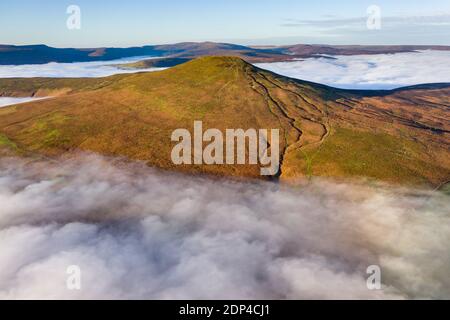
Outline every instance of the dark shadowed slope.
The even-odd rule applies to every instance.
[[[97,79],[0,79],[0,96],[53,96],[54,98],[0,109],[0,143],[4,154],[43,155],[50,157],[79,150],[92,151],[107,155],[122,156],[146,161],[150,165],[162,168],[221,175],[259,177],[259,166],[193,166],[177,167],[171,163],[170,152],[174,144],[170,140],[172,130],[179,128],[192,129],[193,121],[202,120],[205,128],[217,128],[223,130],[227,128],[281,128],[281,179],[288,179],[321,176],[341,178],[364,177],[395,183],[440,185],[449,180],[450,174],[450,108],[449,103],[450,85],[432,85],[401,90],[372,92],[340,90],[317,84],[286,78],[258,69],[238,58],[222,57],[203,57],[161,72],[120,75]]]

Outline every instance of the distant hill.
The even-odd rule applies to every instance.
[[[93,61],[112,60],[126,57],[137,56],[157,56],[159,53],[154,46],[150,46],[127,48],[100,48],[86,49],[64,48],[54,48],[43,45],[15,46],[8,45],[0,45],[0,65],[8,65],[12,64],[16,65],[27,64],[43,64],[51,62],[69,63],[74,62],[86,62]]]
[[[203,42],[199,43],[191,42],[165,45],[151,45],[139,47],[121,48],[89,48],[85,49],[69,48],[54,48],[43,45],[30,45],[24,46],[0,45],[0,65],[43,64],[51,62],[59,62],[64,63],[112,60],[122,58],[138,56],[166,57],[191,59],[203,56],[234,56],[239,57],[249,62],[270,62],[290,60],[296,58],[303,58],[321,55],[339,55],[372,54],[407,52],[426,49],[443,50],[450,50],[450,46],[339,46],[317,45],[306,45],[302,44],[289,46],[271,47],[251,47],[225,43]]]
[[[279,47],[282,51],[282,52],[301,57],[310,57],[316,55],[358,55],[367,54],[371,55],[380,54],[389,54],[407,52],[412,52],[420,50],[435,50],[448,51],[450,50],[450,46],[441,46],[399,45],[341,45],[330,46],[326,45],[310,45],[300,44],[298,45]]]
[[[0,153],[7,154],[53,157],[82,150],[146,161],[149,165],[165,169],[224,176],[259,177],[259,166],[250,165],[192,166],[176,166],[171,162],[170,153],[174,143],[170,141],[172,130],[179,128],[192,128],[194,120],[202,120],[205,128],[217,128],[223,130],[230,128],[280,128],[282,136],[280,154],[282,163],[279,177],[284,180],[320,176],[340,178],[364,177],[393,183],[438,186],[450,179],[450,84],[432,84],[388,91],[369,91],[341,90],[313,83],[286,78],[257,68],[236,57],[202,57],[160,72],[119,75],[103,78],[77,79],[0,79],[0,96],[53,96],[53,98],[0,109]]]
[[[124,48],[95,48],[87,49],[65,48],[54,48],[43,45],[17,46],[7,45],[0,45],[0,65],[6,65],[13,64],[17,65],[24,64],[42,64],[52,62],[59,62],[63,63],[111,60],[128,57],[139,56],[172,57],[187,58],[191,59],[196,57],[208,55],[229,55],[247,57],[251,57],[259,61],[268,61],[277,57],[281,60],[283,55],[271,50],[256,49],[248,47],[231,44],[207,42],[199,43],[192,43],[191,42],[174,44]]]
[[[174,57],[172,58],[156,58],[148,59],[130,63],[120,64],[114,65],[117,67],[123,69],[131,69],[135,70],[135,69],[158,68],[166,68],[171,67],[188,62],[193,58],[180,58]]]

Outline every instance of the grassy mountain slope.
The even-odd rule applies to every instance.
[[[281,179],[290,179],[317,176],[348,177],[366,177],[396,183],[439,185],[449,180],[450,174],[449,149],[450,145],[449,126],[450,114],[449,109],[450,85],[406,88],[402,90],[371,92],[340,90],[312,83],[285,78],[256,68],[238,58],[222,57],[203,57],[160,72],[119,75],[98,79],[0,79],[0,95],[9,96],[50,95],[54,98],[0,109],[0,148],[5,153],[54,156],[78,150],[93,151],[108,155],[124,156],[145,161],[150,165],[162,168],[221,175],[258,177],[260,166],[173,166],[169,155],[175,143],[169,141],[172,131],[178,128],[192,129],[193,121],[202,120],[205,128],[217,128],[223,131],[227,128],[280,128],[282,136],[280,150],[282,162]]]

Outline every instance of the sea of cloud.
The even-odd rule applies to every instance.
[[[157,71],[164,68],[152,68],[136,70],[130,69],[125,69],[117,67],[118,64],[124,64],[146,59],[150,59],[152,57],[130,57],[132,58],[127,58],[108,61],[86,62],[64,63],[58,63],[54,62],[45,64],[25,65],[0,65],[0,78],[13,78],[17,77],[21,78],[40,77],[52,77],[56,78],[73,77],[102,77],[124,73],[132,73],[146,71]]]
[[[0,108],[3,107],[11,105],[24,103],[32,101],[41,100],[46,98],[36,98],[30,97],[24,98],[6,97],[0,97]]]
[[[83,155],[76,158],[49,162],[28,162],[16,159],[0,159],[0,299],[55,299],[126,298],[175,299],[260,299],[271,298],[366,299],[450,298],[450,204],[449,197],[437,192],[333,182],[324,180],[297,187],[254,181],[244,182],[196,177],[157,171],[138,163],[131,163],[90,155]],[[366,268],[371,265],[380,265],[382,272],[383,290],[369,291],[366,286]],[[67,290],[67,266],[76,265],[81,269],[81,290]]]
[[[425,50],[416,52],[391,54],[365,55],[341,56],[326,56],[318,58],[310,58],[299,61],[255,64],[261,68],[266,69],[281,75],[347,89],[391,89],[405,86],[428,83],[450,82],[450,51]]]
[[[256,64],[257,66],[285,76],[321,83],[341,88],[356,89],[391,89],[411,85],[426,83],[450,82],[450,51],[425,50],[416,52],[391,54],[342,56],[327,56],[306,59],[290,62],[266,63]],[[135,70],[128,70],[119,68],[115,65],[141,60],[150,57],[135,57],[111,61],[72,63],[51,63],[40,65],[14,65],[0,66],[0,78],[23,77],[100,77],[123,73],[130,73],[146,71],[157,71],[165,68],[155,68]]]

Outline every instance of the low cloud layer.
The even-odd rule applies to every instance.
[[[405,86],[428,83],[450,82],[450,51],[439,51],[428,50],[419,52],[390,54],[370,55],[336,56],[306,59],[301,61],[257,64],[257,66],[288,77],[311,81],[341,88],[354,89],[391,89]]]
[[[154,71],[161,70],[161,68],[153,68],[138,70],[132,70],[120,69],[114,65],[129,63],[145,59],[149,59],[149,57],[137,57],[135,58],[128,58],[109,61],[87,62],[65,63],[57,63],[55,62],[46,64],[26,65],[0,65],[0,78],[13,78],[17,77],[21,78],[40,77],[65,78],[66,77],[103,77],[116,74],[141,72],[142,71]]]
[[[24,98],[6,97],[0,97],[0,108],[3,107],[11,105],[24,103],[37,100],[46,99],[44,98]]]
[[[163,299],[199,298],[232,299],[367,298],[450,298],[450,250],[450,202],[448,197],[439,193],[318,181],[303,187],[288,187],[271,183],[213,180],[159,172],[139,164],[130,164],[85,154],[77,159],[51,163],[43,162],[27,163],[16,159],[0,160],[0,298],[69,298],[140,298]],[[371,265],[380,265],[382,272],[383,291],[369,291],[366,286],[366,268]],[[81,268],[81,291],[71,291],[66,288],[66,268],[74,264]]]
[[[406,53],[371,55],[337,56],[304,59],[300,61],[256,64],[257,66],[289,77],[311,81],[341,88],[356,89],[389,89],[412,85],[427,83],[450,82],[450,51],[438,51],[429,50],[411,53]],[[164,68],[155,68],[135,70],[129,70],[119,69],[114,65],[141,60],[142,57],[103,62],[63,63],[52,63],[40,65],[0,66],[0,78],[23,77],[102,77],[122,73],[130,73],[146,71],[156,71]]]

